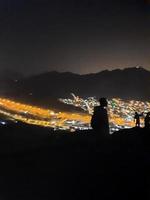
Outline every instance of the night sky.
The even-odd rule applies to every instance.
[[[54,70],[61,71],[69,71],[77,73],[86,73],[97,72],[106,69],[110,69],[130,67],[140,65],[150,70],[150,1],[145,0],[0,0],[0,69],[11,69],[28,74]]]

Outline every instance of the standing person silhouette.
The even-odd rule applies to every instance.
[[[144,120],[145,122],[145,128],[150,128],[150,112],[148,112]]]
[[[136,111],[135,113],[134,119],[135,121],[135,125],[136,127],[140,127],[140,118],[141,114],[140,116]]]
[[[101,98],[99,99],[100,105],[101,106],[98,106],[94,107],[94,111],[93,115],[91,119],[91,126],[96,133],[99,133],[104,136],[109,134],[109,124],[107,110],[108,103],[106,99],[107,98]]]

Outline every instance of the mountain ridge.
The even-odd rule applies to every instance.
[[[16,82],[12,83],[10,91],[6,91],[6,96],[12,96],[16,98],[19,98],[36,101],[40,101],[46,104],[52,100],[60,98],[66,98],[70,96],[70,93],[74,93],[82,97],[95,96],[98,98],[104,96],[108,98],[114,98],[116,97],[124,99],[146,100],[150,100],[150,91],[148,87],[150,84],[150,72],[142,67],[132,67],[134,68],[116,69],[111,71],[107,70],[102,71],[97,73],[85,74],[86,75],[75,74],[71,72],[59,72],[55,71],[49,72],[44,72],[44,73],[28,77],[24,77]]]

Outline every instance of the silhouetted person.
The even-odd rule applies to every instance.
[[[108,118],[107,109],[106,109],[108,104],[106,98],[101,98],[99,99],[100,105],[101,106],[98,106],[94,107],[94,111],[93,115],[91,119],[91,126],[95,132],[99,134],[100,133],[101,135],[105,135],[109,134],[109,123]]]
[[[135,125],[136,127],[140,127],[140,117],[141,115],[136,112],[135,113],[134,119],[135,121]]]
[[[145,128],[150,128],[150,112],[148,112],[146,116],[144,122],[145,120]]]

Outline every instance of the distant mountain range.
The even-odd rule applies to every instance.
[[[24,78],[16,79],[11,80],[11,84],[9,89],[7,88],[3,88],[3,92],[5,89],[5,96],[12,96],[28,100],[48,102],[53,99],[64,97],[69,97],[71,92],[82,97],[93,96],[100,97],[104,96],[110,98],[115,97],[119,97],[125,99],[133,99],[146,100],[150,100],[150,72],[145,69],[141,67],[134,67],[132,68],[127,68],[122,70],[118,69],[110,71],[106,70],[98,73],[92,74],[80,75],[68,72],[61,73],[56,71],[48,72]]]

